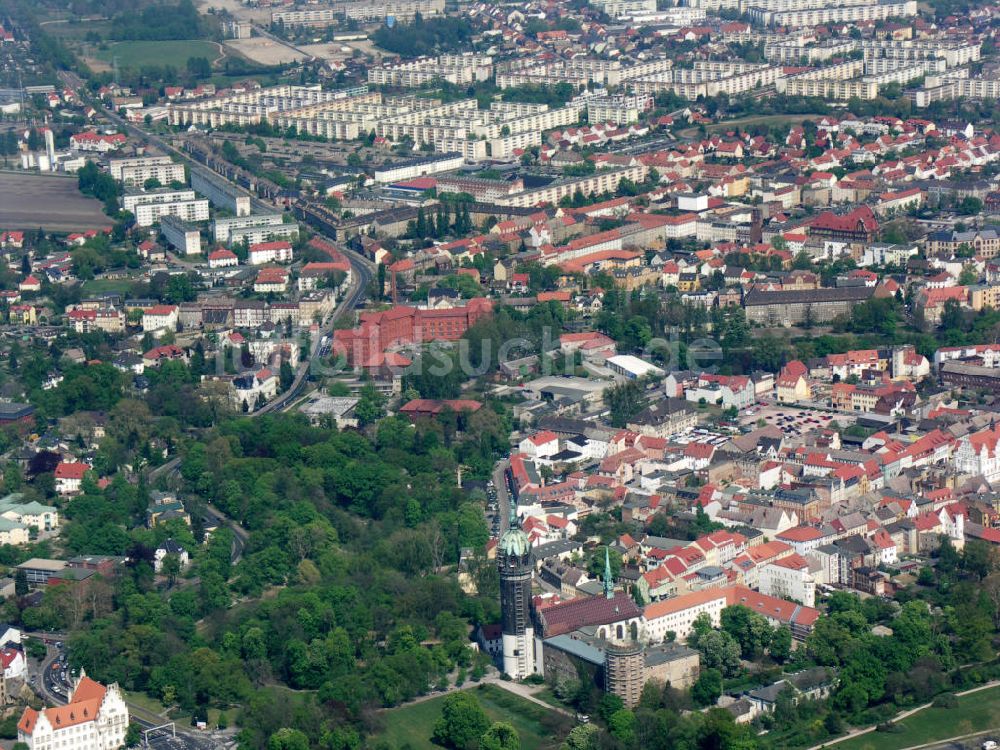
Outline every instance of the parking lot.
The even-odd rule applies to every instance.
[[[855,420],[852,416],[837,413],[829,409],[805,409],[779,404],[770,404],[762,406],[758,405],[747,411],[741,417],[741,423],[751,427],[759,426],[760,420],[771,426],[777,426],[789,435],[794,437],[804,434],[817,427],[822,428],[828,426],[831,421],[835,421],[842,427],[853,424]]]

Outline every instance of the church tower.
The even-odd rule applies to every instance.
[[[497,554],[500,582],[501,624],[502,639],[503,671],[514,679],[522,679],[535,671],[534,639],[531,617],[531,586],[532,570],[530,541],[525,533],[519,526],[512,501],[510,528],[504,533],[499,542]]]

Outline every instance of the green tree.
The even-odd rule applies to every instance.
[[[631,710],[625,709],[621,709],[613,714],[608,721],[608,728],[611,735],[622,743],[627,746],[631,745],[635,739],[635,727],[636,719],[635,715]]]
[[[300,730],[284,727],[272,734],[268,740],[267,746],[267,750],[309,750],[310,745],[309,740],[306,734]]]
[[[691,696],[697,705],[704,707],[715,705],[722,693],[723,687],[723,680],[722,673],[717,669],[703,669],[700,674],[698,679],[691,689]]]
[[[582,724],[571,729],[561,747],[561,750],[597,750],[600,733],[599,728],[593,724]]]
[[[615,427],[624,427],[628,421],[638,414],[646,407],[647,401],[644,390],[638,380],[628,380],[613,386],[605,391],[605,401],[610,411],[611,424]]]
[[[15,595],[19,597],[26,596],[30,591],[26,573],[23,569],[17,568],[14,577],[15,585]]]
[[[491,727],[491,722],[476,697],[470,692],[461,691],[445,697],[441,716],[434,725],[433,739],[436,743],[455,750],[466,750],[474,747],[477,742]]]
[[[769,649],[769,653],[774,660],[780,663],[784,662],[790,657],[792,648],[792,635],[788,626],[783,625],[775,629],[772,636]]]
[[[984,206],[982,200],[974,196],[966,196],[957,205],[956,210],[960,215],[967,216],[980,215],[983,211]]]
[[[765,618],[743,605],[737,605],[724,608],[721,615],[721,628],[736,640],[740,647],[741,653],[744,659],[752,660],[760,658],[771,643],[773,630]]]
[[[521,742],[519,736],[513,726],[508,723],[502,722],[494,722],[481,737],[479,745],[480,750],[521,750]]]

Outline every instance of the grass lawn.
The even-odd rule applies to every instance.
[[[94,48],[92,52],[93,57],[109,65],[113,63],[113,58],[117,57],[119,68],[139,68],[143,66],[171,66],[178,69],[184,68],[188,59],[192,57],[202,57],[211,62],[219,56],[218,47],[213,43],[203,40],[182,40],[178,41],[131,41],[115,42],[108,44],[106,49]]]
[[[166,710],[162,703],[144,693],[136,691],[128,693],[127,697],[128,701],[146,710],[159,715],[164,714]]]
[[[492,685],[484,685],[479,688],[470,688],[490,718],[495,721],[504,721],[514,726],[520,737],[523,750],[547,750],[558,747],[562,738],[553,736],[545,726],[544,721],[548,713],[544,708]],[[379,738],[385,740],[392,747],[401,749],[408,747],[414,750],[440,750],[431,741],[434,724],[440,715],[445,695],[423,702],[386,711],[383,715],[385,727]]]
[[[1000,728],[1000,686],[958,697],[959,705],[955,709],[933,708],[925,709],[899,722],[905,730],[898,732],[873,732],[830,746],[839,750],[896,750],[952,737]]]
[[[137,279],[123,278],[125,279],[92,279],[84,282],[82,286],[81,290],[84,295],[94,295],[109,292],[127,292]]]

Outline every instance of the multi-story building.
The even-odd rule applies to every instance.
[[[175,182],[185,183],[186,179],[185,169],[182,164],[175,163],[167,156],[146,157],[115,159],[109,160],[110,175],[127,186],[142,186],[147,180],[154,179],[165,185]]]
[[[816,581],[811,573],[808,561],[799,554],[793,554],[764,565],[760,569],[760,592],[773,597],[795,601],[809,607],[815,606],[815,591]]]
[[[935,255],[942,253],[954,253],[961,249],[967,249],[974,255],[986,258],[993,258],[1000,254],[1000,227],[985,226],[963,231],[947,230],[932,232],[927,236],[926,247],[928,254]]]
[[[788,40],[783,37],[778,37],[765,43],[764,50],[764,56],[768,61],[784,64],[795,64],[804,60],[810,63],[817,63],[824,62],[834,57],[844,57],[858,47],[855,40],[842,40],[838,39],[826,40],[817,44],[800,40]]]
[[[969,305],[971,309],[978,312],[987,307],[989,307],[995,310],[1000,309],[1000,284],[984,284],[974,285],[969,287]]]
[[[391,162],[375,169],[374,177],[377,182],[385,184],[458,169],[464,165],[464,157],[459,153],[444,153],[415,158],[397,162]]]
[[[365,362],[396,345],[423,343],[437,340],[454,341],[460,338],[471,325],[492,314],[492,303],[484,298],[473,298],[468,301],[465,306],[435,310],[398,306],[384,312],[362,313],[359,327],[348,330],[338,330],[334,332],[334,348],[352,364]]]
[[[882,88],[892,83],[906,84],[925,75],[923,64],[893,60],[850,60],[844,62],[786,77],[777,84],[778,91],[789,95],[814,96],[844,100],[855,98],[869,100],[878,97]]]
[[[641,115],[652,107],[653,99],[650,95],[627,95],[595,97],[586,99],[588,117],[588,121],[592,123],[611,122],[620,125],[625,125],[638,121]]]
[[[812,5],[812,7],[794,10],[782,10],[772,11],[756,6],[749,7],[748,14],[753,22],[768,26],[793,28],[812,27],[825,24],[842,23],[856,23],[862,21],[882,21],[892,18],[912,17],[917,15],[917,0],[903,0],[886,2],[851,5],[840,3],[833,5]]]
[[[849,314],[854,305],[872,299],[876,289],[869,287],[839,287],[799,291],[766,291],[753,289],[744,296],[743,304],[749,321],[768,326],[783,325],[787,326],[799,324],[805,321],[824,322],[832,320],[839,315]]]
[[[293,249],[290,243],[286,241],[274,241],[272,242],[265,242],[251,245],[249,249],[248,261],[250,265],[261,265],[271,263],[290,263],[293,259]]]
[[[534,188],[502,199],[498,204],[507,206],[529,207],[547,203],[555,206],[564,197],[571,196],[578,191],[587,194],[615,193],[622,178],[637,182],[645,181],[649,168],[641,164],[613,169],[601,170],[590,176],[560,180],[538,188]]]
[[[905,60],[943,60],[947,68],[956,68],[979,60],[981,55],[981,44],[977,42],[951,41],[936,39],[895,40],[887,39],[873,39],[860,42],[866,60],[882,58]]]
[[[81,333],[88,333],[99,330],[109,333],[122,333],[125,329],[126,319],[123,311],[113,308],[84,309],[78,308],[68,312],[67,318],[74,331]]]
[[[722,61],[699,61],[690,69],[667,70],[633,80],[631,84],[634,91],[641,94],[653,94],[665,91],[671,91],[684,98],[694,100],[700,97],[711,97],[721,94],[738,95],[776,84],[784,75],[782,68],[765,64]]]
[[[614,18],[619,18],[632,17],[636,14],[656,12],[657,8],[656,0],[590,0],[590,4],[601,9],[606,14]]]
[[[129,723],[129,711],[122,693],[116,682],[107,687],[91,680],[82,669],[75,681],[66,705],[38,710],[30,707],[25,709],[17,725],[18,740],[32,750],[117,750],[124,745]]]
[[[295,240],[299,234],[298,223],[283,223],[274,225],[254,226],[230,229],[229,235],[231,244],[246,243],[250,246],[270,241],[287,240]]]
[[[445,0],[375,0],[375,2],[361,2],[355,1],[339,2],[324,6],[305,8],[293,8],[272,11],[270,22],[288,27],[301,26],[328,26],[340,19],[350,19],[364,22],[381,21],[391,17],[399,21],[410,21],[418,14],[424,17],[431,17],[444,14]]]
[[[963,475],[981,477],[986,481],[992,483],[1000,478],[1000,427],[992,426],[981,431],[964,436],[959,439],[953,455],[952,464],[956,473]]]
[[[224,178],[211,172],[204,168],[191,170],[191,185],[193,189],[207,198],[216,206],[227,210],[238,216],[249,216],[251,211],[251,204],[249,195]]]
[[[231,234],[234,230],[250,228],[276,226],[283,224],[283,215],[279,213],[266,213],[264,214],[254,214],[246,216],[228,217],[216,217],[212,223],[214,241],[218,243],[229,243],[232,239]]]
[[[191,201],[197,199],[194,190],[188,188],[177,190],[166,189],[150,191],[127,191],[122,197],[121,202],[123,210],[135,213],[136,207],[143,204],[165,203]]]
[[[450,192],[455,193],[466,193],[473,196],[476,201],[483,203],[493,203],[524,190],[524,181],[520,178],[509,180],[498,180],[459,176],[443,176],[436,179],[436,187],[438,194]]]
[[[207,199],[192,199],[186,200],[164,200],[153,202],[143,202],[136,204],[132,212],[139,227],[148,227],[160,221],[163,217],[168,216],[174,217],[183,222],[192,222],[205,221],[209,219],[209,203]]]
[[[155,305],[143,310],[142,323],[143,332],[153,332],[165,330],[175,331],[177,327],[179,312],[177,305]]]
[[[183,255],[201,254],[201,241],[200,232],[197,227],[192,226],[176,216],[167,215],[160,218],[160,230],[167,242]]]
[[[376,85],[384,85],[406,87],[418,87],[435,80],[445,80],[457,85],[464,85],[489,79],[493,73],[493,57],[473,54],[463,55],[443,55],[439,57],[425,58],[372,68],[368,69],[368,83]]]

